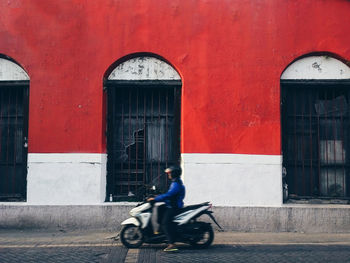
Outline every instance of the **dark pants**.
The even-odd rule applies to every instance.
[[[167,238],[169,244],[171,244],[175,242],[175,224],[171,222],[176,214],[177,210],[173,208],[165,208],[163,213],[161,222],[161,226]]]

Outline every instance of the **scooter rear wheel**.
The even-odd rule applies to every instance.
[[[120,236],[122,244],[128,248],[137,248],[141,246],[143,244],[144,240],[144,236],[140,228],[140,227],[133,225],[125,225],[122,229],[120,233]]]
[[[196,248],[200,248],[200,249],[209,247],[212,243],[214,239],[214,233],[212,228],[211,225],[205,225],[207,226],[203,226],[201,230],[202,230],[194,239],[189,242],[191,246],[195,247]]]

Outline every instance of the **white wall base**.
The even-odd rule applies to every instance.
[[[255,155],[233,154],[182,154],[182,164],[184,171],[183,176],[186,189],[186,193],[185,204],[190,204],[208,201],[212,202],[216,206],[282,206],[283,201],[282,192],[282,157],[279,155]]]
[[[210,201],[216,206],[282,206],[282,181],[281,174],[282,156],[262,155],[222,154],[182,154],[182,163],[184,170],[184,180],[186,188],[186,196],[185,203],[189,204]],[[27,204],[54,205],[77,205],[100,204],[104,202],[106,191],[106,170],[107,154],[78,154],[72,153],[50,154],[42,154],[30,153],[28,157]]]
[[[73,153],[45,154],[29,153],[28,156],[27,196],[27,204],[34,204],[56,205],[99,204],[105,201],[106,185],[106,154],[79,154]]]

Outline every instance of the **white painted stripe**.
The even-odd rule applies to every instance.
[[[191,204],[209,201],[215,206],[269,206],[280,207],[282,204],[282,156],[278,155],[258,155],[236,154],[182,154],[183,177],[186,188],[185,204]]]
[[[282,162],[282,156],[278,155],[221,154],[182,154],[182,160],[184,171],[184,179],[187,190],[186,203],[193,203],[207,201],[212,201],[214,206],[282,206],[281,172]],[[95,205],[104,203],[106,187],[106,166],[107,154],[67,153],[29,153],[28,158],[28,204],[43,205]]]
[[[106,154],[96,153],[29,153],[28,156],[28,163],[102,163],[106,162],[107,155]]]
[[[90,243],[82,244],[76,244],[69,243],[65,244],[30,244],[10,245],[1,245],[0,243],[0,248],[52,248],[71,247],[110,247],[123,246],[119,243],[100,243],[94,244]]]
[[[350,242],[327,242],[323,243],[313,242],[315,243],[307,242],[283,242],[232,242],[229,243],[220,243],[220,245],[226,245],[224,244],[231,245],[248,245],[246,246],[253,245],[262,245],[282,246],[297,245],[304,246],[302,245],[319,246],[336,246],[341,245],[350,246]]]
[[[106,154],[72,153],[32,153],[28,154],[27,201],[29,204],[52,205],[86,205],[99,204],[104,203],[106,191],[106,162],[107,158]]]
[[[192,153],[182,154],[183,160],[186,160],[186,163],[209,164],[261,164],[270,165],[268,164],[276,165],[280,165],[282,162],[282,155],[260,155],[238,154],[212,154]]]
[[[138,260],[139,252],[141,251],[138,249],[129,249],[127,255],[126,255],[124,263],[136,263]]]

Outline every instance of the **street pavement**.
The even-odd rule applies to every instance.
[[[335,262],[350,263],[350,233],[336,234],[277,233],[249,233],[227,232],[215,232],[215,239],[213,244],[210,248],[202,250],[193,248],[184,244],[179,244],[180,251],[173,253],[163,252],[164,245],[144,245],[138,249],[126,249],[119,241],[114,238],[118,233],[99,231],[72,231],[58,230],[54,231],[22,230],[0,230],[0,263],[15,262],[33,262],[37,263],[62,262],[97,262],[138,263],[145,262],[150,263],[157,262],[161,263],[188,262],[255,262]]]

